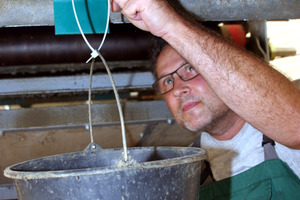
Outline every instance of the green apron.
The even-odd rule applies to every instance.
[[[200,199],[203,200],[264,200],[268,199],[277,200],[300,200],[300,179],[291,169],[286,163],[279,159],[274,146],[275,142],[263,134],[262,146],[264,149],[264,155],[265,161],[250,169],[237,175],[200,187]]]
[[[300,199],[300,180],[297,175],[293,172],[287,164],[279,159],[271,159],[273,160],[268,160],[244,172],[232,177],[216,182],[206,185],[200,188],[200,200],[231,200],[254,199],[261,200],[270,199],[275,200],[279,199],[288,200]]]

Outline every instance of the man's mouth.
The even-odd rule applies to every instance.
[[[182,107],[182,111],[185,112],[190,110],[196,106],[201,102],[198,101],[194,101],[196,102],[190,102],[184,103]]]

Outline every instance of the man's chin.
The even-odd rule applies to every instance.
[[[191,131],[201,131],[205,125],[202,120],[204,119],[200,119],[203,113],[196,112],[198,111],[196,110],[189,110],[191,111],[179,113],[179,115],[176,115],[180,117],[179,120],[177,120],[178,123],[185,128]]]
[[[198,118],[194,116],[190,116],[189,118],[182,118],[181,125],[187,129],[191,131],[197,132],[201,131],[205,131],[206,127],[208,127],[210,124],[210,120],[209,120],[202,118],[198,117]],[[195,120],[196,119],[198,120]]]
[[[196,123],[196,124],[188,122],[189,121],[184,121],[182,125],[183,127],[191,131],[195,132],[202,131],[203,129],[203,125],[200,123]]]

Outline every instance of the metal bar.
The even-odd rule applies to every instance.
[[[202,21],[235,21],[266,20],[280,20],[295,19],[300,18],[300,4],[298,0],[238,0],[207,0],[203,1],[191,0],[179,0],[180,4],[189,12],[195,15]]]
[[[0,187],[0,200],[7,200],[18,199],[18,198],[15,188],[13,184],[1,184]]]
[[[50,25],[54,25],[54,19],[53,0],[0,0],[0,27],[11,26],[31,26]]]
[[[51,74],[56,73],[64,73],[68,72],[70,74],[77,74],[83,71],[89,72],[91,63],[66,63],[62,64],[53,64],[25,65],[3,66],[0,67],[0,78],[12,76],[13,78],[21,73],[23,78],[26,74],[30,76],[31,75],[37,75],[40,73],[47,73]],[[129,61],[107,61],[108,66],[111,70],[118,69],[125,70],[131,69],[135,71],[140,71],[151,68],[152,63],[150,60],[133,60]],[[94,70],[105,70],[104,64],[100,61],[95,63]]]
[[[204,1],[192,0],[177,0],[185,9],[204,21],[225,21],[248,20],[283,20],[300,18],[300,6],[298,0],[242,0],[208,0]],[[53,0],[42,0],[44,1],[36,0],[0,0],[0,27],[9,26],[25,26],[54,25],[54,19]],[[127,20],[123,17],[113,15],[112,21],[115,23],[122,23]]]
[[[4,133],[8,131],[33,130],[63,128],[69,128],[88,127],[88,112],[87,105],[77,105],[75,106],[61,106],[37,108],[31,108],[11,110],[0,110],[0,130]],[[131,124],[155,122],[167,122],[173,119],[173,118],[165,102],[166,101],[144,101],[140,102],[130,102],[122,103],[125,122],[127,124]],[[116,103],[104,103],[102,104],[96,104],[92,105],[92,120],[94,126],[115,125],[121,124],[117,108]]]
[[[13,96],[17,95],[40,94],[63,93],[78,92],[87,91],[89,87],[89,75],[79,75],[77,76],[63,76],[53,77],[31,78],[2,79],[0,79],[0,96]],[[152,88],[152,84],[154,80],[151,72],[138,72],[134,73],[121,73],[113,75],[116,85],[118,89],[137,89],[141,88],[146,89]],[[92,85],[93,91],[105,91],[112,90],[111,83],[107,74],[103,74],[99,75],[94,75]]]

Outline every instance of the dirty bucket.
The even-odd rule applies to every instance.
[[[13,165],[5,169],[4,174],[6,177],[14,179],[15,186],[18,194],[19,200],[63,200],[72,199],[126,200],[145,200],[149,199],[154,200],[158,199],[171,200],[188,200],[199,199],[199,187],[201,162],[205,159],[205,151],[199,148],[187,147],[146,147],[128,148],[128,155],[137,162],[127,165],[120,164],[120,160],[124,157],[122,149],[102,149],[97,147],[96,149],[87,148],[85,151],[58,155],[40,158]]]

